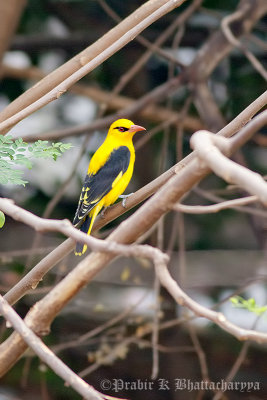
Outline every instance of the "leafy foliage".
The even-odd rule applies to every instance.
[[[231,298],[230,299],[234,307],[241,308],[245,309],[256,314],[257,315],[261,315],[267,311],[267,305],[263,306],[258,306],[254,298],[251,298],[247,300],[243,298],[240,296],[235,296]]]
[[[16,165],[23,165],[30,169],[32,168],[31,158],[37,158],[53,159],[56,161],[59,156],[72,147],[72,145],[68,143],[57,142],[50,145],[48,141],[39,140],[34,143],[28,144],[20,138],[15,140],[13,140],[11,135],[4,136],[0,135],[0,184],[5,184],[10,183],[18,185],[24,185],[28,182],[22,179],[23,174],[23,170],[16,169]]]

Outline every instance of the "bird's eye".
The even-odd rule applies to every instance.
[[[124,127],[118,127],[115,129],[118,129],[118,131],[123,132],[127,131],[128,129]]]

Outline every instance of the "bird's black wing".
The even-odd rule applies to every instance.
[[[73,222],[74,225],[78,224],[93,208],[112,188],[113,183],[120,173],[122,176],[127,170],[129,166],[130,160],[130,152],[127,146],[120,146],[112,151],[109,158],[103,166],[94,174],[88,174],[85,179],[78,205]]]

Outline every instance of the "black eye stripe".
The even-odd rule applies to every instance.
[[[128,131],[128,128],[122,127],[117,127],[114,129],[118,129],[121,133],[122,132]]]

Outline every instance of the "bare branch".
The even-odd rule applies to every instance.
[[[55,231],[60,232],[76,241],[86,243],[93,251],[106,252],[110,252],[118,255],[119,254],[127,256],[136,256],[148,258],[161,257],[167,262],[169,257],[156,248],[146,245],[136,245],[126,246],[114,242],[101,240],[87,234],[77,229],[71,224],[69,220],[54,220],[41,218],[29,212],[14,204],[12,200],[8,199],[0,198],[0,209],[6,214],[18,221],[23,222],[32,227],[38,232]]]
[[[198,156],[201,160],[201,162],[208,166],[218,175],[228,182],[237,184],[250,193],[256,195],[263,204],[267,205],[267,184],[263,178],[258,174],[236,163],[224,156],[221,152],[226,153],[238,143],[242,143],[253,135],[258,128],[258,123],[266,124],[267,120],[267,111],[264,111],[253,121],[249,125],[249,129],[244,129],[233,139],[227,139],[216,136],[206,131],[199,131],[194,134],[191,139],[191,145],[196,151]]]
[[[15,114],[41,97],[80,68],[81,64],[84,65],[92,60],[97,56],[108,46],[109,46],[121,37],[125,31],[127,31],[135,26],[165,3],[163,0],[156,0],[152,1],[148,1],[126,18],[119,24],[104,35],[98,40],[90,46],[85,49],[80,53],[48,75],[38,83],[38,85],[33,86],[22,95],[10,104],[0,115],[0,121],[6,120],[6,119]]]
[[[174,175],[156,194],[118,227],[107,239],[111,246],[107,252],[93,252],[83,260],[54,288],[30,310],[25,319],[28,326],[40,334],[46,334],[52,321],[69,300],[116,256],[110,252],[113,247],[119,250],[117,246],[121,246],[122,252],[127,251],[125,247],[120,245],[132,243],[158,221],[161,216],[168,212],[171,207],[187,192],[197,183],[211,171],[206,167],[199,168],[199,162],[194,158],[182,169],[178,175]],[[267,342],[267,334],[241,328],[230,322],[221,314],[200,305],[187,296],[171,277],[167,269],[166,258],[159,250],[146,246],[140,246],[140,250],[131,252],[131,247],[127,246],[128,254],[141,254],[146,257],[153,259],[158,277],[162,283],[178,303],[187,307],[199,316],[202,316],[214,322],[225,330],[241,340],[249,339],[259,342]],[[25,350],[26,346],[21,338],[17,333],[13,333],[0,347],[0,374],[3,375],[17,360]],[[258,129],[265,122],[262,113],[240,131],[239,135],[243,140],[243,131],[245,138],[249,139],[248,130],[252,134],[256,125]],[[229,148],[231,150],[236,150],[236,146],[243,141],[240,140],[232,144],[233,149]]]
[[[156,40],[154,43],[150,43],[145,38],[140,35],[137,39],[143,45],[149,49],[139,59],[129,70],[127,75],[121,78],[117,86],[117,90],[120,91],[129,81],[142,67],[149,59],[154,52],[159,54],[170,61],[175,65],[179,65],[184,67],[176,58],[172,57],[166,56],[167,53],[160,48],[171,34],[173,34],[178,27],[183,25],[186,21],[191,15],[201,4],[204,0],[195,0],[178,16]],[[99,2],[103,8],[117,23],[121,20],[117,15],[104,0],[100,0]]]
[[[187,325],[191,339],[199,361],[202,378],[203,381],[210,381],[208,368],[206,355],[202,347],[196,331],[198,329],[190,322],[189,322],[185,325]]]
[[[222,210],[232,208],[238,205],[239,206],[246,204],[249,204],[258,201],[258,200],[257,196],[249,196],[249,197],[225,201],[215,204],[202,206],[200,205],[187,205],[179,203],[174,206],[173,209],[177,211],[192,214],[216,213]]]
[[[127,246],[108,241],[104,241],[88,235],[75,228],[68,220],[54,220],[41,218],[15,205],[12,200],[8,199],[0,198],[0,208],[5,214],[9,215],[14,219],[23,222],[32,227],[38,232],[55,231],[60,232],[76,241],[83,242],[87,244],[93,251],[108,252],[116,254],[123,254],[127,256],[137,256],[147,258],[158,258],[159,255],[164,258],[166,263],[169,257],[165,255],[159,250],[146,245],[137,245]],[[27,284],[28,288],[35,288],[38,284],[37,278],[33,281],[27,277],[26,283],[24,278],[17,284],[20,285]],[[9,293],[5,297],[11,305],[12,301],[12,294],[14,286]]]
[[[8,48],[13,35],[17,27],[18,22],[26,4],[26,0],[10,0],[6,2],[0,2],[0,13],[1,17],[0,32],[0,63],[1,63],[3,56],[5,52]],[[0,67],[1,72],[2,74],[2,70]]]
[[[267,90],[264,92],[256,99],[228,124],[218,132],[219,137],[220,136],[226,137],[230,137],[232,136],[248,123],[249,120],[259,111],[264,107],[266,106],[267,102]]]
[[[134,207],[149,197],[162,187],[170,178],[180,173],[196,156],[195,152],[193,152],[157,178],[130,196],[124,209],[120,203],[110,207],[106,210],[105,217],[97,220],[92,231],[96,231],[126,212],[128,210]],[[76,241],[68,239],[59,246],[44,258],[19,282],[5,295],[6,300],[11,304],[15,303],[19,299],[33,287],[35,287],[47,272],[57,263],[73,250]],[[232,121],[217,134],[228,137],[231,136],[255,115],[267,102],[267,91],[266,91],[243,111]]]
[[[214,99],[210,89],[209,90],[208,82],[204,81],[196,84],[194,90],[194,95],[195,99],[194,102],[198,110],[199,114],[207,127],[213,132],[217,131],[225,126],[225,120],[219,108]]]
[[[131,24],[125,26],[127,18],[112,30],[120,31],[122,26],[124,27],[119,37],[114,40],[110,34],[109,37],[109,41],[106,41],[104,47],[101,52],[88,62],[87,58],[81,55],[78,60],[80,68],[74,72],[64,80],[54,87],[40,98],[27,106],[0,124],[0,130],[4,132],[12,126],[35,111],[52,101],[60,97],[71,86],[119,50],[146,28],[158,19],[175,8],[182,4],[186,0],[170,0],[168,1],[161,1],[162,5],[158,8],[148,15],[144,12],[140,21],[136,20],[136,15],[140,9],[136,10],[131,16],[132,23],[134,22],[134,26],[131,27]],[[149,1],[148,3],[155,3],[157,1]],[[148,7],[147,3],[145,9],[147,12]],[[106,37],[105,34],[102,39]],[[141,9],[144,5],[140,7]]]
[[[124,319],[125,317],[129,316],[134,309],[137,308],[147,295],[147,293],[143,294],[138,301],[127,308],[113,318],[107,321],[86,333],[80,336],[78,339],[74,340],[70,340],[69,342],[65,342],[57,345],[54,345],[52,348],[54,352],[58,352],[67,348],[69,348],[77,346],[82,344],[89,339],[92,338],[100,333],[116,324],[120,321]]]
[[[184,72],[187,76],[188,82],[196,82],[194,83],[205,81],[211,74],[219,63],[234,47],[227,39],[221,29],[213,33],[213,35],[203,45],[192,63]],[[237,9],[240,13],[240,17],[233,23],[232,30],[233,34],[237,37],[242,37],[243,34],[249,33],[257,20],[267,12],[267,4],[265,0],[240,0]]]
[[[91,400],[103,400],[104,396],[78,376],[57,357],[42,341],[39,337],[32,332],[32,331],[24,322],[8,303],[4,299],[0,294],[0,312],[5,318],[21,336],[28,345],[52,370],[86,399]]]
[[[228,209],[228,206],[234,210],[247,213],[256,215],[256,216],[265,218],[267,212],[260,208],[252,207],[246,207],[244,204],[252,202],[259,201],[256,195],[254,200],[254,196],[243,197],[239,199],[225,201],[225,199],[210,192],[199,188],[200,187],[196,187],[192,190],[197,194],[204,198],[208,200],[216,203],[209,206],[198,206],[204,208],[199,210],[201,214],[205,212],[206,207],[211,207],[211,212],[216,212],[217,204],[219,208],[224,209],[224,204]],[[195,214],[195,212],[188,208],[188,213],[192,214],[191,213]],[[183,212],[187,212],[186,207]],[[239,200],[240,202],[241,205],[239,205]],[[185,205],[183,203],[182,207]],[[190,207],[192,206],[187,206]]]
[[[139,111],[152,102],[164,98],[169,95],[180,86],[188,82],[195,83],[205,80],[211,73],[218,64],[231,50],[232,46],[225,37],[223,33],[219,30],[212,35],[199,51],[198,54],[190,66],[183,71],[179,76],[172,79],[153,90],[152,92],[142,97],[134,107],[129,107],[123,111],[131,115]],[[70,76],[73,70],[77,70],[82,53],[88,62],[88,53],[90,58],[95,55],[95,51],[99,54],[103,49],[103,45],[106,45],[106,36],[110,35],[109,42],[120,36],[116,28],[120,27],[130,27],[139,20],[140,12],[144,17],[143,8],[147,3],[136,11],[139,17],[133,13],[120,24],[100,39],[101,45],[98,41],[58,69],[49,75],[6,108],[0,116],[0,119],[6,118],[19,110],[27,104],[31,104],[34,99],[39,98],[45,93],[47,93],[47,87],[51,88],[51,82],[62,82],[63,76]],[[248,11],[246,6],[247,1],[241,0],[238,8],[243,10],[242,17],[236,22],[235,27],[236,33],[239,37],[250,31],[255,23],[267,10],[267,3],[263,0],[254,0],[253,4],[249,3],[250,7]],[[113,119],[121,116],[120,114],[116,114],[102,122],[101,127],[111,123]],[[96,120],[96,125],[92,124],[93,129],[99,128]],[[154,0],[152,7],[156,7],[157,0]],[[81,127],[83,133],[85,127]],[[148,10],[148,6],[145,15]]]
[[[263,78],[267,81],[267,72],[252,52],[251,52],[235,37],[229,25],[233,22],[239,19],[242,15],[242,10],[238,10],[232,14],[231,15],[226,17],[222,20],[221,25],[223,32],[230,43],[241,50],[251,63],[254,68],[260,73]],[[247,10],[249,7],[249,5],[247,5]]]
[[[79,95],[88,97],[100,104],[106,103],[107,110],[112,111],[123,110],[120,112],[130,114],[124,109],[134,105],[137,100],[128,97],[112,93],[110,97],[110,93],[100,88],[94,87],[80,83],[77,83],[70,88],[71,92]],[[79,125],[74,127],[70,127],[47,132],[25,135],[21,136],[26,142],[30,142],[39,139],[40,137],[44,140],[55,140],[64,137],[79,135],[85,133],[89,134],[97,129],[102,129],[107,127],[116,117],[115,115],[110,115],[108,120],[104,119],[97,120],[88,124]],[[141,109],[138,113],[141,117],[154,122],[161,122],[168,123],[169,120],[178,120],[182,118],[178,113],[161,106],[151,105]],[[12,66],[3,65],[3,75],[7,77],[29,79],[37,80],[45,76],[44,72],[35,67],[25,68],[16,68]],[[203,128],[203,124],[198,118],[187,115],[183,122],[186,129],[191,131],[195,131]]]
[[[225,316],[222,313],[216,312],[201,305],[192,299],[182,290],[178,284],[170,275],[167,268],[159,268],[156,264],[156,272],[159,278],[161,283],[168,291],[177,303],[188,308],[195,314],[202,317],[206,318],[214,323],[240,340],[251,340],[255,341],[259,343],[267,343],[267,334],[260,332],[252,330],[246,329],[241,328],[227,320]]]

